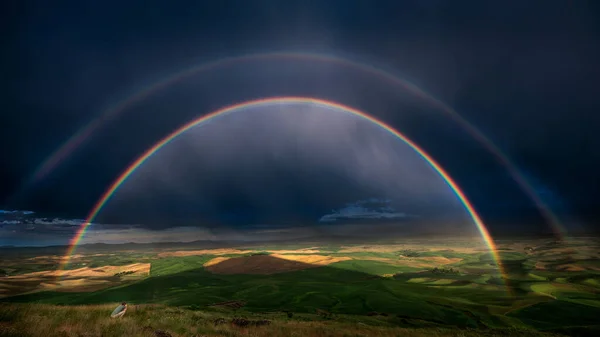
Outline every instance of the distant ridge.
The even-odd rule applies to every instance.
[[[164,242],[142,243],[131,242],[125,243],[91,243],[78,245],[77,250],[82,251],[123,250],[156,249],[163,249],[167,248],[172,249],[198,248],[209,249],[239,247],[248,247],[259,246],[269,244],[274,245],[297,244],[358,244],[378,242],[389,242],[402,239],[401,237],[386,240],[357,236],[327,235],[316,235],[302,238],[271,240],[201,240],[186,242]],[[26,249],[35,251],[64,250],[68,249],[69,245],[31,246],[12,246],[0,246],[0,250],[5,251]]]
[[[464,235],[458,234],[452,235],[433,233],[422,234],[408,233],[401,235],[394,233],[389,238],[371,237],[367,235],[335,235],[327,233],[322,235],[315,235],[301,238],[265,240],[199,240],[187,242],[170,241],[166,242],[138,243],[134,242],[122,243],[94,243],[82,244],[77,247],[78,252],[114,250],[120,251],[129,250],[184,249],[205,249],[253,247],[267,245],[301,245],[311,244],[316,245],[339,244],[385,244],[395,243],[403,240],[428,239],[436,240],[441,238],[450,239],[477,237],[476,235]],[[26,250],[38,253],[55,254],[62,254],[70,247],[66,245],[28,246],[2,245],[0,249],[0,254],[5,254],[14,251]],[[522,233],[504,233],[494,236],[494,240],[529,239],[535,238],[542,239],[552,239],[557,237],[552,232],[542,233]],[[600,233],[596,231],[583,231],[575,233],[570,233],[570,237],[600,237]]]

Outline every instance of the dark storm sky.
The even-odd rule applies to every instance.
[[[306,94],[368,109],[379,104],[386,107],[395,104],[393,99],[368,102],[366,96],[389,90],[384,84],[370,85],[364,74],[341,74],[362,84],[343,84],[365,93],[345,99],[336,79],[317,89],[308,74],[267,75],[254,68],[255,74],[239,75],[239,68],[211,74],[215,84],[202,95],[191,92],[190,85],[171,88],[144,103],[152,118],[144,118],[133,108],[111,122],[42,181],[27,184],[32,174],[48,155],[108,106],[156,79],[201,62],[240,54],[290,50],[353,57],[384,67],[407,79],[449,105],[477,127],[511,158],[539,194],[569,227],[573,220],[593,227],[600,208],[598,197],[600,106],[600,19],[595,1],[453,1],[431,0],[407,1],[195,1],[186,2],[150,1],[52,1],[6,1],[2,5],[1,99],[0,134],[2,161],[0,168],[0,209],[32,210],[44,217],[84,218],[108,185],[136,156],[174,128],[202,112],[242,100],[265,96]],[[384,119],[410,136],[442,164],[462,188],[495,232],[526,223],[539,230],[544,225],[538,211],[493,157],[448,119],[439,118],[430,123],[428,119],[399,117],[389,111]],[[227,196],[229,185],[222,185],[217,197],[225,213],[236,215],[238,223],[263,221],[263,217],[240,195]],[[302,220],[320,218],[325,206],[303,201],[292,211]],[[270,184],[286,180],[291,190],[306,183],[286,176]]]

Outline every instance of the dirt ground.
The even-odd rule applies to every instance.
[[[216,258],[210,261],[205,264],[206,269],[217,274],[270,274],[293,271],[322,266],[332,263],[351,259],[346,257],[335,257],[319,255],[283,255],[276,254],[272,255],[256,255],[243,257],[229,258]]]

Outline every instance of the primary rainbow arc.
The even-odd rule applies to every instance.
[[[490,251],[494,260],[500,271],[501,275],[505,275],[495,244],[481,218],[463,192],[446,171],[423,149],[404,135],[387,124],[361,111],[341,104],[316,98],[302,97],[274,97],[248,101],[228,106],[193,120],[180,127],[155,144],[140,156],[122,172],[103,194],[88,215],[85,221],[80,227],[71,241],[59,270],[64,270],[79,243],[94,220],[104,206],[119,187],[126,181],[129,176],[149,158],[167,144],[185,132],[210,120],[233,112],[259,106],[275,104],[311,104],[326,108],[335,109],[354,115],[373,123],[392,134],[409,146],[416,152],[441,176],[457,197],[475,224],[479,232]]]

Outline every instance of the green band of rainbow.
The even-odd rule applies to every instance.
[[[149,158],[164,146],[185,132],[201,124],[219,116],[252,107],[276,104],[311,104],[323,107],[337,109],[352,114],[377,125],[395,136],[411,147],[415,151],[442,177],[458,198],[474,222],[478,230],[489,249],[495,262],[498,266],[501,274],[505,275],[493,240],[480,217],[463,192],[449,175],[435,160],[416,144],[405,136],[390,126],[356,109],[333,102],[319,99],[304,97],[274,97],[249,101],[228,106],[191,121],[172,132],[150,148],[133,162],[110,186],[95,205],[71,241],[60,269],[62,270],[68,263],[77,246],[92,222],[117,189],[124,183],[129,176]]]

